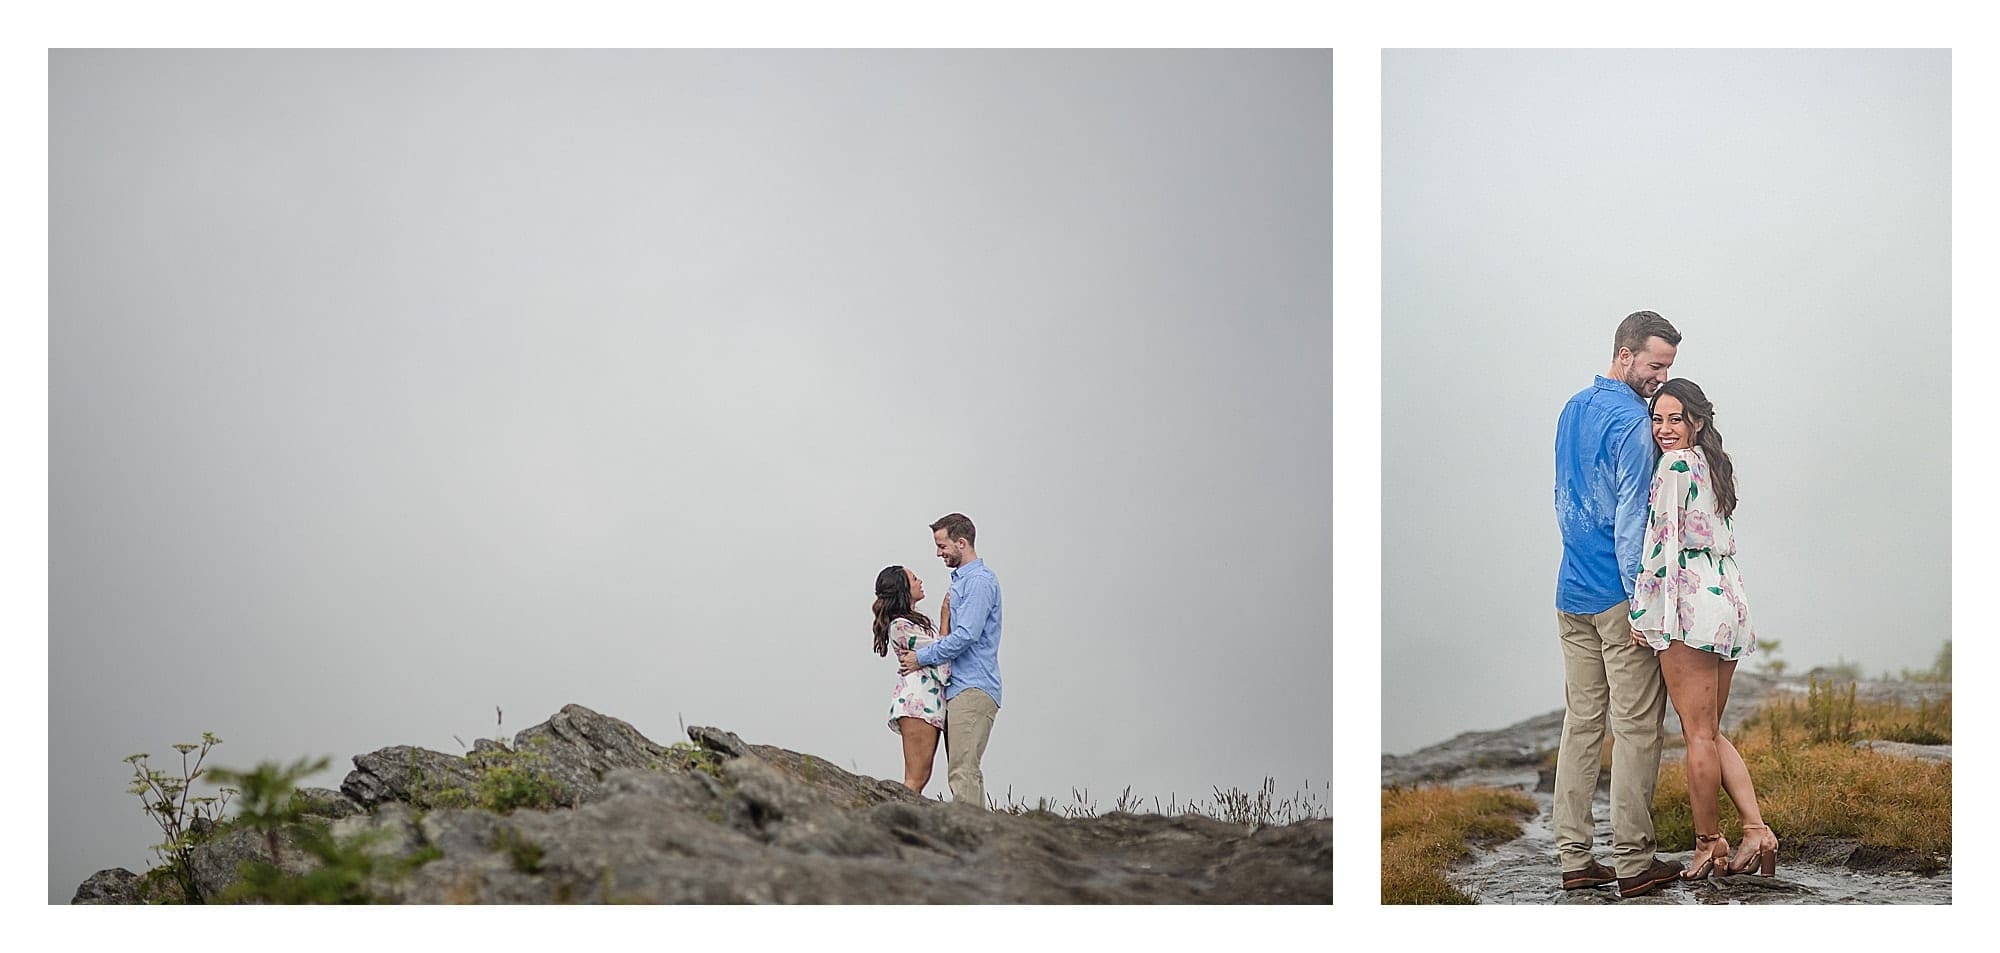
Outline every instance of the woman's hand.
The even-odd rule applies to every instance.
[[[1649,641],[1644,636],[1641,632],[1635,628],[1630,630],[1632,638],[1640,647],[1651,648]]]

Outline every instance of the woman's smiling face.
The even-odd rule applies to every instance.
[[[1683,404],[1675,396],[1662,394],[1656,398],[1651,416],[1654,439],[1663,453],[1693,446],[1693,439],[1700,429],[1698,425],[1692,427],[1684,414]]]

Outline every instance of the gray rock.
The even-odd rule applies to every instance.
[[[624,721],[598,713],[579,705],[569,704],[545,722],[519,732],[514,739],[514,751],[540,756],[539,766],[557,781],[560,791],[556,801],[565,806],[573,806],[593,800],[602,777],[618,768],[660,769],[671,760],[670,753]]]
[[[316,787],[300,788],[294,795],[294,800],[301,804],[303,813],[307,816],[335,819],[363,814],[367,810],[352,798],[336,790]]]
[[[1853,744],[1858,749],[1872,750],[1898,757],[1916,760],[1950,763],[1952,759],[1952,746],[1948,744],[1934,745],[1923,745],[1883,740],[1861,740]]]
[[[191,868],[198,888],[204,897],[214,899],[238,879],[240,865],[247,860],[271,861],[269,842],[261,833],[249,828],[237,828],[220,834],[196,846],[192,852]],[[315,868],[316,862],[305,854],[293,838],[282,834],[278,837],[279,869],[287,873],[304,874]]]
[[[145,902],[140,893],[140,876],[124,868],[113,868],[95,872],[81,884],[72,899],[71,904],[86,905],[138,904]]]
[[[697,726],[687,729],[690,740],[699,747],[729,757],[740,757],[748,753],[748,748],[735,733],[711,727]]]
[[[477,780],[477,775],[465,759],[426,749],[407,746],[393,746],[353,757],[355,770],[348,774],[341,785],[341,793],[367,809],[391,801],[427,803],[443,792],[455,789],[469,791]]]
[[[563,790],[562,807],[500,813],[424,805],[422,792],[443,782],[473,785],[477,764],[420,748],[394,747],[359,756],[337,799],[314,796],[332,812],[349,803],[359,810],[332,822],[336,838],[371,837],[370,850],[387,861],[367,887],[375,900],[416,903],[1262,903],[1331,902],[1331,822],[1322,820],[1263,829],[1195,817],[1122,814],[1069,819],[1044,812],[1015,815],[920,798],[893,781],[858,776],[810,755],[746,741],[711,726],[687,730],[700,758],[657,745],[624,722],[572,704],[514,739],[514,752],[535,752]],[[204,847],[202,877],[220,888],[241,858],[255,854],[255,835],[235,831]],[[492,756],[506,749],[491,742],[473,754]]]
[[[1386,786],[1449,781],[1461,773],[1472,770],[1536,765],[1560,743],[1564,713],[1559,710],[1495,730],[1467,732],[1407,755],[1382,755],[1382,784]]]
[[[335,820],[330,827],[330,833],[337,842],[365,845],[367,854],[380,860],[405,856],[422,846],[425,841],[414,811],[404,803],[390,802],[379,806],[375,812]]]

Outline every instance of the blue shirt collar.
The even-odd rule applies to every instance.
[[[1598,389],[1613,389],[1622,393],[1643,405],[1645,401],[1626,383],[1599,375],[1596,375],[1594,385]]]
[[[976,567],[983,568],[983,558],[972,561],[952,570],[950,575],[954,579],[959,578],[962,573],[968,572]]]

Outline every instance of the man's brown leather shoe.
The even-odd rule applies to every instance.
[[[1665,861],[1655,858],[1651,866],[1639,875],[1632,877],[1618,879],[1618,890],[1620,898],[1637,897],[1653,891],[1665,884],[1677,881],[1684,866],[1678,861]]]
[[[1593,859],[1586,867],[1578,870],[1562,872],[1562,889],[1570,890],[1599,887],[1612,884],[1618,880],[1615,871]]]

